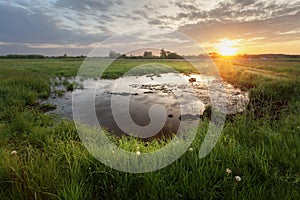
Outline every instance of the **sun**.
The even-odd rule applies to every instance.
[[[219,44],[217,46],[218,52],[223,56],[231,56],[235,55],[238,51],[237,44],[238,46],[238,41],[226,39],[222,39],[224,40],[221,40]]]

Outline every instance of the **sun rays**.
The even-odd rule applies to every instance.
[[[218,53],[222,55],[223,56],[232,56],[237,54],[239,50],[239,42],[241,41],[237,40],[232,40],[226,39],[222,39],[216,46]]]

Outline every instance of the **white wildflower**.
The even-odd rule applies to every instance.
[[[193,149],[194,148],[189,148],[189,152],[190,150],[192,153]]]
[[[11,153],[11,155],[13,155],[17,154],[17,151],[15,150],[14,149]]]
[[[139,156],[141,153],[142,152],[138,151],[135,153]]]
[[[232,173],[231,169],[227,168],[226,170],[226,174],[227,172],[228,174]]]
[[[239,182],[241,181],[241,177],[239,176],[235,176],[235,180]]]

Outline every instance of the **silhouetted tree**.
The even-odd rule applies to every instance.
[[[46,57],[42,55],[38,55],[32,54],[34,55],[8,55],[2,58],[17,59],[43,59]]]
[[[143,57],[148,58],[154,57],[153,56],[151,51],[147,52],[149,51],[145,51],[143,55]]]
[[[165,50],[163,49],[161,49],[160,56],[160,58],[166,58],[167,54]]]
[[[168,53],[166,58],[171,59],[181,59],[182,57],[176,53],[170,52]]]

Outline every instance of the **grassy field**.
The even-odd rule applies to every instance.
[[[89,154],[81,142],[72,121],[64,120],[59,120],[54,116],[44,114],[37,100],[48,97],[50,93],[50,77],[72,77],[76,75],[77,71],[83,60],[75,59],[9,60],[1,59],[0,65],[0,199],[167,199],[300,199],[300,60],[215,60],[221,75],[227,81],[238,87],[249,90],[250,94],[250,103],[246,112],[228,117],[222,134],[217,144],[209,155],[202,159],[198,158],[198,152],[206,132],[210,118],[205,118],[202,122],[195,140],[191,146],[192,151],[188,151],[178,160],[162,170],[143,174],[133,174],[116,171],[102,164]],[[114,63],[104,74],[104,78],[117,78],[136,65],[147,63],[147,60],[121,60]],[[134,139],[121,138],[115,140],[122,148],[133,151],[140,150],[141,152],[158,149],[161,144],[155,140],[146,147],[143,143]],[[163,61],[159,62],[168,65],[184,73],[196,72],[190,66],[178,61]],[[237,181],[235,176],[241,177],[241,181]],[[228,167],[232,173],[225,172]]]

